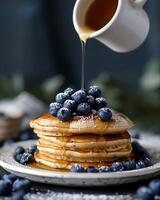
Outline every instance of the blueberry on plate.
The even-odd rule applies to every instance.
[[[12,185],[10,181],[4,180],[0,180],[0,195],[9,195],[10,194],[12,189]]]
[[[124,169],[127,170],[131,170],[135,169],[135,162],[132,160],[127,161],[123,162]]]
[[[91,107],[92,109],[94,107],[94,103],[95,101],[93,96],[89,95],[87,97],[87,101],[86,101]]]
[[[49,107],[49,113],[52,115],[57,116],[57,113],[60,108],[62,108],[62,104],[55,102],[53,103],[51,103]]]
[[[24,152],[29,153],[33,155],[37,150],[37,145],[33,145],[31,146],[27,149],[26,150],[26,151]]]
[[[79,90],[77,91],[74,93],[73,93],[71,97],[72,97],[72,98],[77,104],[86,102],[87,98],[86,92],[83,90]]]
[[[18,146],[15,151],[15,155],[19,154],[23,154],[25,151],[25,150],[22,146]]]
[[[4,174],[3,176],[3,180],[7,180],[11,181],[12,184],[17,178],[18,177],[13,174]]]
[[[97,173],[98,171],[94,166],[90,166],[87,168],[87,172],[90,173]]]
[[[63,105],[64,108],[68,108],[69,109],[73,112],[75,111],[76,107],[76,102],[73,100],[66,100]]]
[[[98,113],[99,118],[103,121],[107,121],[112,118],[112,113],[110,109],[106,108],[101,108]]]
[[[123,171],[124,169],[124,168],[123,164],[119,162],[114,162],[116,163],[113,163],[111,168],[112,172]]]
[[[151,157],[148,151],[143,147],[136,141],[133,141],[132,143],[133,151],[135,155],[138,159],[143,159],[147,158],[151,159]]]
[[[28,153],[23,153],[20,160],[20,163],[24,165],[29,163],[33,162],[34,158],[32,154]]]
[[[57,115],[58,119],[64,122],[70,120],[70,119],[72,116],[72,111],[70,109],[66,108],[62,108],[58,111]]]
[[[18,179],[14,182],[12,187],[13,189],[13,191],[17,191],[22,190],[26,192],[28,192],[30,188],[31,182],[29,180],[25,179],[19,179],[21,178]]]
[[[99,87],[97,86],[90,86],[88,92],[88,94],[96,98],[101,96],[101,91]]]
[[[143,161],[141,160],[139,160],[136,164],[136,169],[141,169],[146,167]]]
[[[20,161],[22,157],[23,154],[18,154],[16,155],[15,156],[15,160],[20,163]]]
[[[101,166],[99,169],[99,170],[100,173],[104,173],[111,172],[111,171],[110,167],[106,166]]]
[[[101,97],[97,98],[95,100],[95,109],[98,110],[102,108],[103,108],[107,107],[107,103],[105,98]]]
[[[141,186],[143,187],[140,187],[137,191],[136,196],[137,194],[138,199],[145,200],[152,200],[154,196],[154,195],[151,189],[147,187]]]
[[[80,103],[77,107],[77,113],[81,115],[90,115],[91,113],[91,108],[89,104],[87,103]]]
[[[64,93],[68,95],[69,96],[70,96],[76,91],[72,88],[68,88],[64,90]]]
[[[69,95],[68,95],[65,93],[58,93],[55,98],[57,103],[59,103],[63,105],[63,104],[66,100],[70,98]]]
[[[71,168],[71,172],[77,173],[81,173],[86,171],[85,170],[82,166],[78,164],[74,164]]]
[[[154,180],[153,180],[149,183],[149,187],[152,191],[154,194],[155,195],[160,195],[160,180],[156,179]]]
[[[143,159],[143,161],[146,167],[152,166],[153,163],[152,163],[151,159],[150,159],[147,157]]]
[[[23,190],[19,190],[21,191],[14,192],[12,196],[11,195],[11,200],[24,200],[24,196],[26,192]]]

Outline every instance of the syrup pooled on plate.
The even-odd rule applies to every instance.
[[[44,165],[40,163],[36,162],[32,162],[32,163],[27,164],[27,166],[33,168],[38,169],[42,169],[56,172],[60,172],[64,173],[65,172],[69,172],[69,170],[63,169],[53,169],[53,168],[46,165]]]

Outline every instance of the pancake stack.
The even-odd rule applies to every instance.
[[[131,128],[133,124],[126,116],[118,112],[112,111],[112,117],[109,121],[105,122],[99,119],[96,113],[88,116],[75,116],[70,120],[66,122],[62,122],[56,117],[50,114],[45,114],[37,119],[33,119],[30,123],[31,129],[32,127],[39,138],[38,143],[38,151],[35,155],[35,161],[42,164],[55,169],[65,169],[70,170],[73,164],[79,164],[86,168],[89,166],[100,167],[105,165],[110,166],[113,162],[126,160],[133,159],[132,152],[131,138],[127,130]]]

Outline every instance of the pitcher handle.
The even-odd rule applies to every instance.
[[[133,5],[134,6],[142,8],[147,1],[148,0],[131,0],[131,1]]]

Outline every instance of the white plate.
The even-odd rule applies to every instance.
[[[18,176],[27,178],[33,181],[38,182],[50,184],[70,186],[81,186],[85,187],[90,186],[104,186],[122,184],[131,183],[143,180],[154,177],[160,174],[160,147],[156,145],[147,143],[145,142],[141,142],[143,146],[147,148],[153,157],[154,165],[143,169],[128,171],[121,172],[101,173],[81,173],[61,172],[57,172],[46,170],[41,169],[37,169],[22,165],[15,161],[13,155],[15,150],[17,146],[22,146],[26,148],[36,143],[35,141],[26,141],[24,142],[18,142],[14,144],[0,150],[0,165],[6,170]]]

